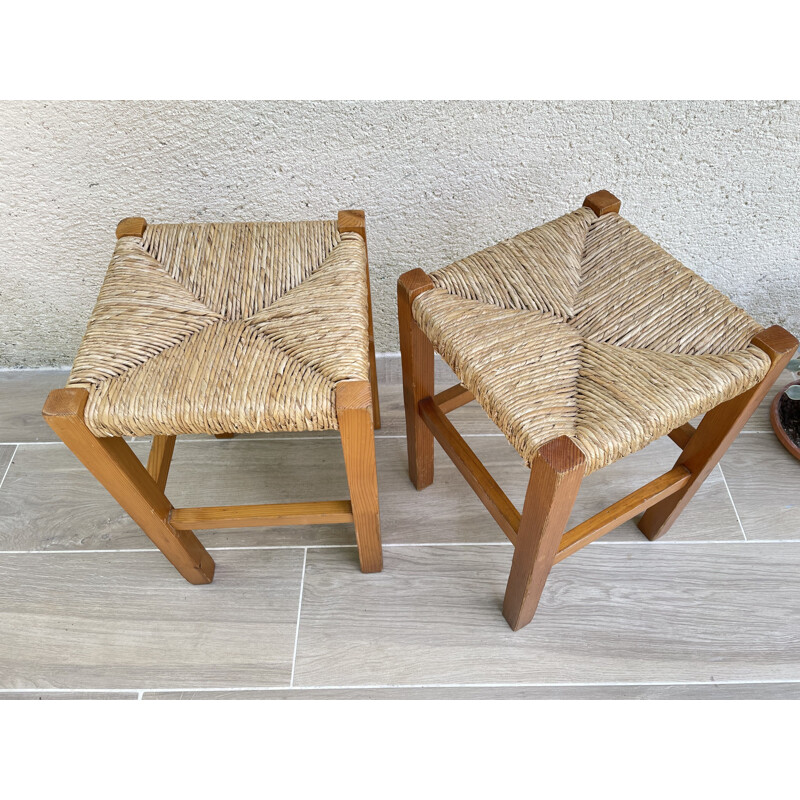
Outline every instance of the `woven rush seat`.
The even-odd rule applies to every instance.
[[[116,247],[65,388],[50,391],[42,411],[45,421],[190,584],[208,584],[214,579],[215,563],[194,530],[352,523],[362,572],[377,572],[383,569],[374,434],[380,426],[364,210],[341,210],[332,221],[184,224],[149,224],[141,217],[129,217],[118,223]],[[338,430],[350,498],[346,499],[175,508],[165,493],[178,434],[211,434],[225,440],[239,433],[324,430]],[[152,440],[146,465],[132,451],[124,436],[151,436]]]
[[[770,358],[749,340],[763,328],[730,300],[683,265],[617,213],[598,214],[584,207],[429,274],[435,288],[420,294],[411,305],[414,319],[433,345],[529,466],[541,446],[559,436],[568,436],[585,455],[587,474],[638,450],[708,410],[758,384],[770,368]]]
[[[85,424],[96,436],[212,434],[338,429],[334,389],[340,381],[369,379],[368,295],[365,240],[356,232],[339,232],[336,221],[189,224],[148,224],[142,232],[123,228],[68,381],[68,387],[86,388],[89,394],[85,412]]]

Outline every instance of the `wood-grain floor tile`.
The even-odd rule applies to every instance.
[[[20,442],[57,441],[56,436],[42,418],[41,412],[48,394],[50,390],[63,387],[68,377],[68,370],[58,369],[5,371],[0,372],[0,442]]]
[[[743,434],[733,444],[720,463],[748,540],[800,540],[800,462],[788,453],[771,432],[763,434]]]
[[[147,689],[288,685],[290,680],[303,559],[303,550],[264,550],[256,551],[226,551],[217,560],[216,578],[211,585],[193,586],[185,582],[160,553],[22,554],[0,555],[0,689]]]
[[[511,632],[501,615],[501,604],[511,559],[511,548],[492,546],[387,548],[384,573],[352,579],[356,553],[348,550],[308,550],[295,673],[295,686],[328,686],[463,683],[632,683],[706,681],[796,680],[800,678],[800,545],[744,543],[647,544],[641,547],[597,543],[554,567],[533,623],[518,633]]]
[[[94,478],[62,444],[20,445],[0,494],[0,551],[83,549],[94,550],[152,548],[149,540]],[[348,497],[340,440],[279,441],[221,440],[177,442],[166,492],[175,506],[218,505],[341,499]],[[200,532],[200,538],[207,547],[324,544],[355,544],[353,525],[329,525]],[[145,462],[150,442],[133,442],[132,449]]]

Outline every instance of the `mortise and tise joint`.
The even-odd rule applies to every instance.
[[[434,402],[445,415],[456,409],[471,402],[475,399],[473,394],[461,384],[457,384],[437,394],[432,398]]]
[[[691,423],[687,423],[673,430],[667,434],[670,439],[682,449],[687,445],[689,441],[696,431],[694,427]]]

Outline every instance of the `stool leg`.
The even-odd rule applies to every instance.
[[[369,379],[371,387],[371,393],[373,417],[373,428],[378,431],[381,427],[381,421],[379,400],[377,371],[374,340],[372,330],[372,317],[370,308],[369,339]]]
[[[542,447],[533,461],[503,606],[503,615],[512,629],[516,631],[531,622],[553,563],[584,474],[585,456],[569,438],[563,436],[549,442]]]
[[[88,396],[86,389],[66,388],[52,391],[48,397],[43,412],[44,419],[67,446],[133,519],[187,581],[193,584],[208,584],[213,580],[215,565],[213,560],[192,531],[178,531],[169,524],[169,516],[173,508],[157,484],[124,440],[118,437],[95,437],[84,423],[84,411]]]
[[[166,484],[176,441],[176,435],[157,435],[152,437],[152,442],[147,464],[147,470],[156,483],[159,489],[164,491]]]
[[[771,361],[771,366],[763,380],[753,388],[707,412],[683,450],[676,463],[688,469],[692,477],[684,488],[648,509],[637,523],[640,530],[651,540],[657,539],[666,533],[722,457],[767,393],[796,350],[798,343],[796,338],[779,326],[774,326],[755,336],[751,342],[766,352]]]
[[[363,573],[382,571],[382,557],[374,433],[370,383],[366,381],[344,381],[336,385],[336,409],[342,444],[355,528],[360,564]]]
[[[398,313],[409,469],[409,474],[412,482],[419,491],[433,483],[434,449],[433,436],[419,413],[418,405],[421,400],[434,394],[434,353],[432,344],[414,320],[411,308],[414,299],[423,292],[434,288],[431,279],[423,270],[415,269],[402,275],[398,282]]]

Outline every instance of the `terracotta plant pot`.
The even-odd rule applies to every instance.
[[[789,398],[785,394],[786,389],[790,386],[795,385],[800,385],[800,381],[795,381],[782,388],[775,397],[771,405],[770,414],[770,418],[773,429],[778,439],[789,452],[800,461],[800,443],[796,442],[789,434],[783,426],[781,419],[781,405],[787,403],[795,403],[800,409],[800,401],[794,401]]]

